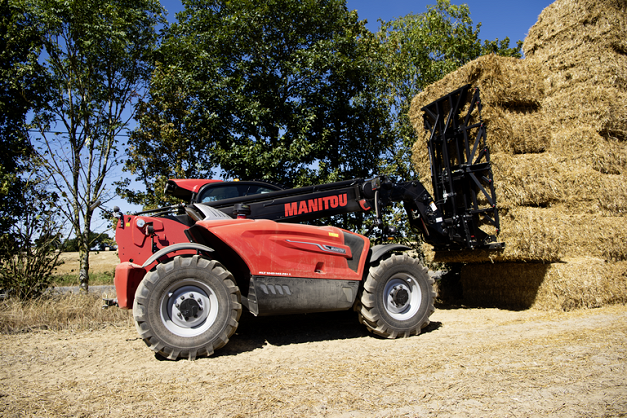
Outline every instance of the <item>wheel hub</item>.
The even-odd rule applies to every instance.
[[[400,285],[395,287],[394,287],[391,293],[392,302],[398,307],[402,307],[402,306],[406,305],[409,299],[409,293],[407,289]]]
[[[422,293],[420,287],[415,279],[408,275],[403,273],[398,273],[390,278],[385,285],[383,296],[383,303],[386,311],[393,319],[400,320],[410,320],[420,308],[421,304]]]
[[[200,306],[199,302],[194,299],[190,297],[190,298],[186,299],[181,303],[179,305],[178,309],[181,314],[186,321],[190,318],[197,318],[199,311],[202,311],[202,307]]]
[[[192,337],[200,334],[205,331],[212,325],[216,318],[218,313],[217,306],[217,299],[212,289],[198,281],[187,279],[170,287],[161,302],[161,316],[163,323],[167,329],[176,335],[183,337]]]

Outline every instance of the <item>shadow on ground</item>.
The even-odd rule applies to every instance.
[[[260,317],[255,317],[247,311],[242,314],[237,332],[231,338],[228,344],[223,348],[216,352],[214,356],[235,355],[262,347],[267,344],[278,346],[323,341],[360,338],[364,337],[375,338],[381,338],[368,332],[364,325],[360,324],[354,311],[347,311],[307,314]],[[436,330],[442,325],[438,322],[433,322],[421,332],[426,333]]]

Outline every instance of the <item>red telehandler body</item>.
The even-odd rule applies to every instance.
[[[243,306],[256,316],[356,309],[360,322],[377,335],[388,338],[407,337],[418,333],[427,325],[434,310],[433,281],[419,261],[403,253],[411,248],[397,244],[371,246],[368,237],[331,226],[311,226],[297,223],[340,214],[372,211],[383,234],[392,234],[395,228],[382,226],[381,210],[396,202],[403,202],[411,228],[421,231],[426,241],[441,249],[500,249],[504,245],[479,227],[488,223],[498,230],[499,223],[484,125],[480,123],[469,125],[470,113],[480,104],[478,90],[465,86],[425,107],[425,126],[431,133],[428,146],[431,154],[433,198],[419,181],[396,183],[386,178],[356,179],[336,183],[283,190],[275,185],[259,182],[224,183],[209,193],[218,183],[205,180],[170,180],[165,191],[188,199],[190,203],[129,215],[115,211],[119,219],[116,232],[120,260],[115,276],[117,303],[121,308],[132,309],[138,333],[151,349],[169,359],[188,358],[209,355],[226,344],[236,330]],[[460,110],[469,102],[468,115],[460,115]],[[238,193],[228,188],[238,186]]]

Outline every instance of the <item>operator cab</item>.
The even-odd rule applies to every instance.
[[[201,203],[213,202],[233,198],[258,194],[263,194],[275,191],[282,190],[282,188],[272,184],[253,181],[239,181],[237,182],[224,182],[220,184],[208,184],[201,189],[197,195],[196,202]]]
[[[229,181],[198,179],[169,179],[165,188],[165,194],[180,198],[189,203],[208,203],[228,199],[266,193],[283,190],[280,186],[267,182],[254,180],[250,181]]]

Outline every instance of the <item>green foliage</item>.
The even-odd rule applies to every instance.
[[[397,139],[394,146],[389,149],[387,166],[384,172],[409,180],[417,177],[411,165],[411,147],[415,141],[415,134],[408,117],[408,113],[411,101],[424,87],[437,81],[458,68],[482,55],[493,53],[504,56],[521,57],[522,42],[518,41],[516,48],[509,48],[509,39],[482,42],[479,38],[480,23],[473,27],[469,7],[465,4],[459,6],[451,4],[449,0],[438,0],[436,6],[427,6],[427,11],[420,14],[412,14],[387,22],[383,22],[377,35],[381,48],[379,54],[380,65],[378,69],[380,73],[378,91],[385,100],[391,121],[392,131],[390,135]]]
[[[32,153],[26,126],[26,118],[28,111],[40,106],[44,94],[43,81],[40,73],[41,68],[37,61],[41,45],[40,35],[31,15],[21,6],[7,0],[0,0],[0,142],[2,149],[0,153],[0,233],[7,233],[13,224],[18,221],[22,212],[27,209],[23,191],[26,182],[19,175],[25,168]]]
[[[137,120],[140,127],[132,132],[129,142],[128,159],[125,164],[126,169],[136,175],[144,183],[144,189],[140,191],[130,189],[128,179],[116,183],[118,187],[118,193],[132,203],[144,205],[148,208],[154,208],[168,204],[178,203],[179,199],[164,195],[163,191],[168,178],[209,178],[213,175],[211,168],[215,165],[210,150],[212,137],[207,133],[197,114],[202,111],[190,89],[193,84],[189,77],[176,66],[166,66],[158,63],[152,75],[149,101],[140,102],[137,107]]]
[[[47,87],[49,94],[45,109],[35,113],[32,123],[38,130],[40,135],[37,146],[43,168],[60,194],[59,207],[78,238],[81,255],[81,285],[87,291],[89,278],[89,236],[94,211],[100,202],[105,202],[111,197],[106,194],[106,180],[117,163],[117,137],[127,126],[134,114],[132,108],[150,76],[154,57],[153,53],[157,41],[156,24],[163,23],[162,8],[157,0],[33,0],[33,11],[44,35],[45,71],[49,81]]]
[[[54,268],[60,264],[58,260],[59,254],[61,224],[57,220],[54,202],[56,196],[46,192],[43,184],[38,181],[26,181],[23,192],[30,208],[11,226],[7,232],[0,235],[0,288],[5,290],[12,296],[24,299],[39,297],[51,285]]]
[[[155,205],[156,187],[172,176],[208,177],[219,169],[225,177],[268,179],[290,186],[310,184],[371,175],[376,172],[384,147],[392,140],[385,135],[385,109],[370,89],[374,75],[371,67],[374,37],[341,0],[231,0],[196,0],[184,2],[185,11],[178,15],[179,22],[169,29],[160,50],[160,66],[153,76],[150,101],[141,107],[140,127],[132,134],[127,169],[147,184],[147,194],[126,193],[134,201]]]

